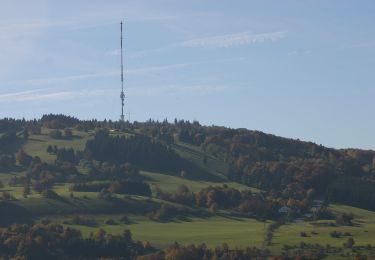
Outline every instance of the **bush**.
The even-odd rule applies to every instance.
[[[342,245],[346,248],[352,248],[354,246],[355,242],[353,238],[350,238]]]
[[[46,189],[42,191],[42,195],[44,198],[55,199],[59,199],[60,197],[57,193],[52,190]]]
[[[330,232],[330,236],[333,238],[340,238],[342,235],[342,233],[335,230],[335,231]]]
[[[62,132],[58,130],[52,130],[49,134],[51,138],[56,139],[61,139],[62,137]]]
[[[65,137],[70,138],[73,136],[73,133],[71,129],[70,128],[66,128],[65,130],[64,128],[64,133]]]
[[[112,219],[107,219],[105,222],[106,225],[116,225],[117,223]]]
[[[131,222],[129,218],[125,215],[124,216],[120,218],[120,221],[124,224],[130,224]]]
[[[82,216],[74,216],[72,220],[71,219],[71,224],[78,225],[88,226],[92,227],[97,225],[97,224],[94,218],[90,218]]]
[[[17,163],[18,163],[23,166],[27,167],[32,163],[33,159],[32,157],[22,150],[19,150],[16,154],[16,159]]]
[[[352,213],[348,214],[346,213],[345,213],[338,215],[336,218],[336,224],[341,225],[352,226],[353,224],[352,222],[354,218],[354,215]]]
[[[14,198],[9,192],[5,191],[3,191],[2,194],[1,199],[5,201],[9,201],[14,200]]]

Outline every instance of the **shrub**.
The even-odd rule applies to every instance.
[[[346,248],[352,248],[354,246],[355,242],[353,238],[350,238],[342,245]]]
[[[344,225],[351,226],[353,225],[352,220],[354,219],[354,215],[352,213],[348,214],[346,213],[345,213],[338,215],[336,218],[336,224],[340,225]]]
[[[56,139],[61,139],[62,137],[62,132],[58,130],[51,130],[49,134],[51,138]]]
[[[75,215],[71,221],[71,224],[78,225],[88,226],[92,227],[97,225],[97,224],[94,218],[90,218],[82,216],[78,216],[78,214],[76,217]]]
[[[54,199],[59,199],[60,197],[57,193],[52,190],[48,189],[44,189],[42,192],[42,196],[45,198]]]
[[[73,136],[73,133],[71,129],[70,128],[66,128],[65,130],[64,128],[64,133],[65,137],[70,138]]]
[[[120,220],[123,224],[130,224],[131,222],[129,218],[125,215],[121,217]]]
[[[112,219],[107,219],[105,222],[106,225],[116,225],[116,222]]]
[[[18,163],[23,166],[28,167],[31,163],[33,161],[32,157],[22,150],[19,150],[16,154],[16,159],[17,163]]]
[[[342,234],[342,233],[335,230],[335,231],[330,232],[330,236],[333,238],[340,238]]]

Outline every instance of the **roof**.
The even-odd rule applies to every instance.
[[[280,213],[287,213],[292,209],[288,208],[290,207],[285,206],[281,207],[278,211]]]

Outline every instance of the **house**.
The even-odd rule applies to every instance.
[[[292,210],[288,207],[286,206],[284,206],[282,207],[277,211],[281,214],[287,214]]]

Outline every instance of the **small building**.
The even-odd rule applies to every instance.
[[[282,207],[277,211],[281,214],[287,214],[292,210],[288,207],[286,206],[284,206]]]

